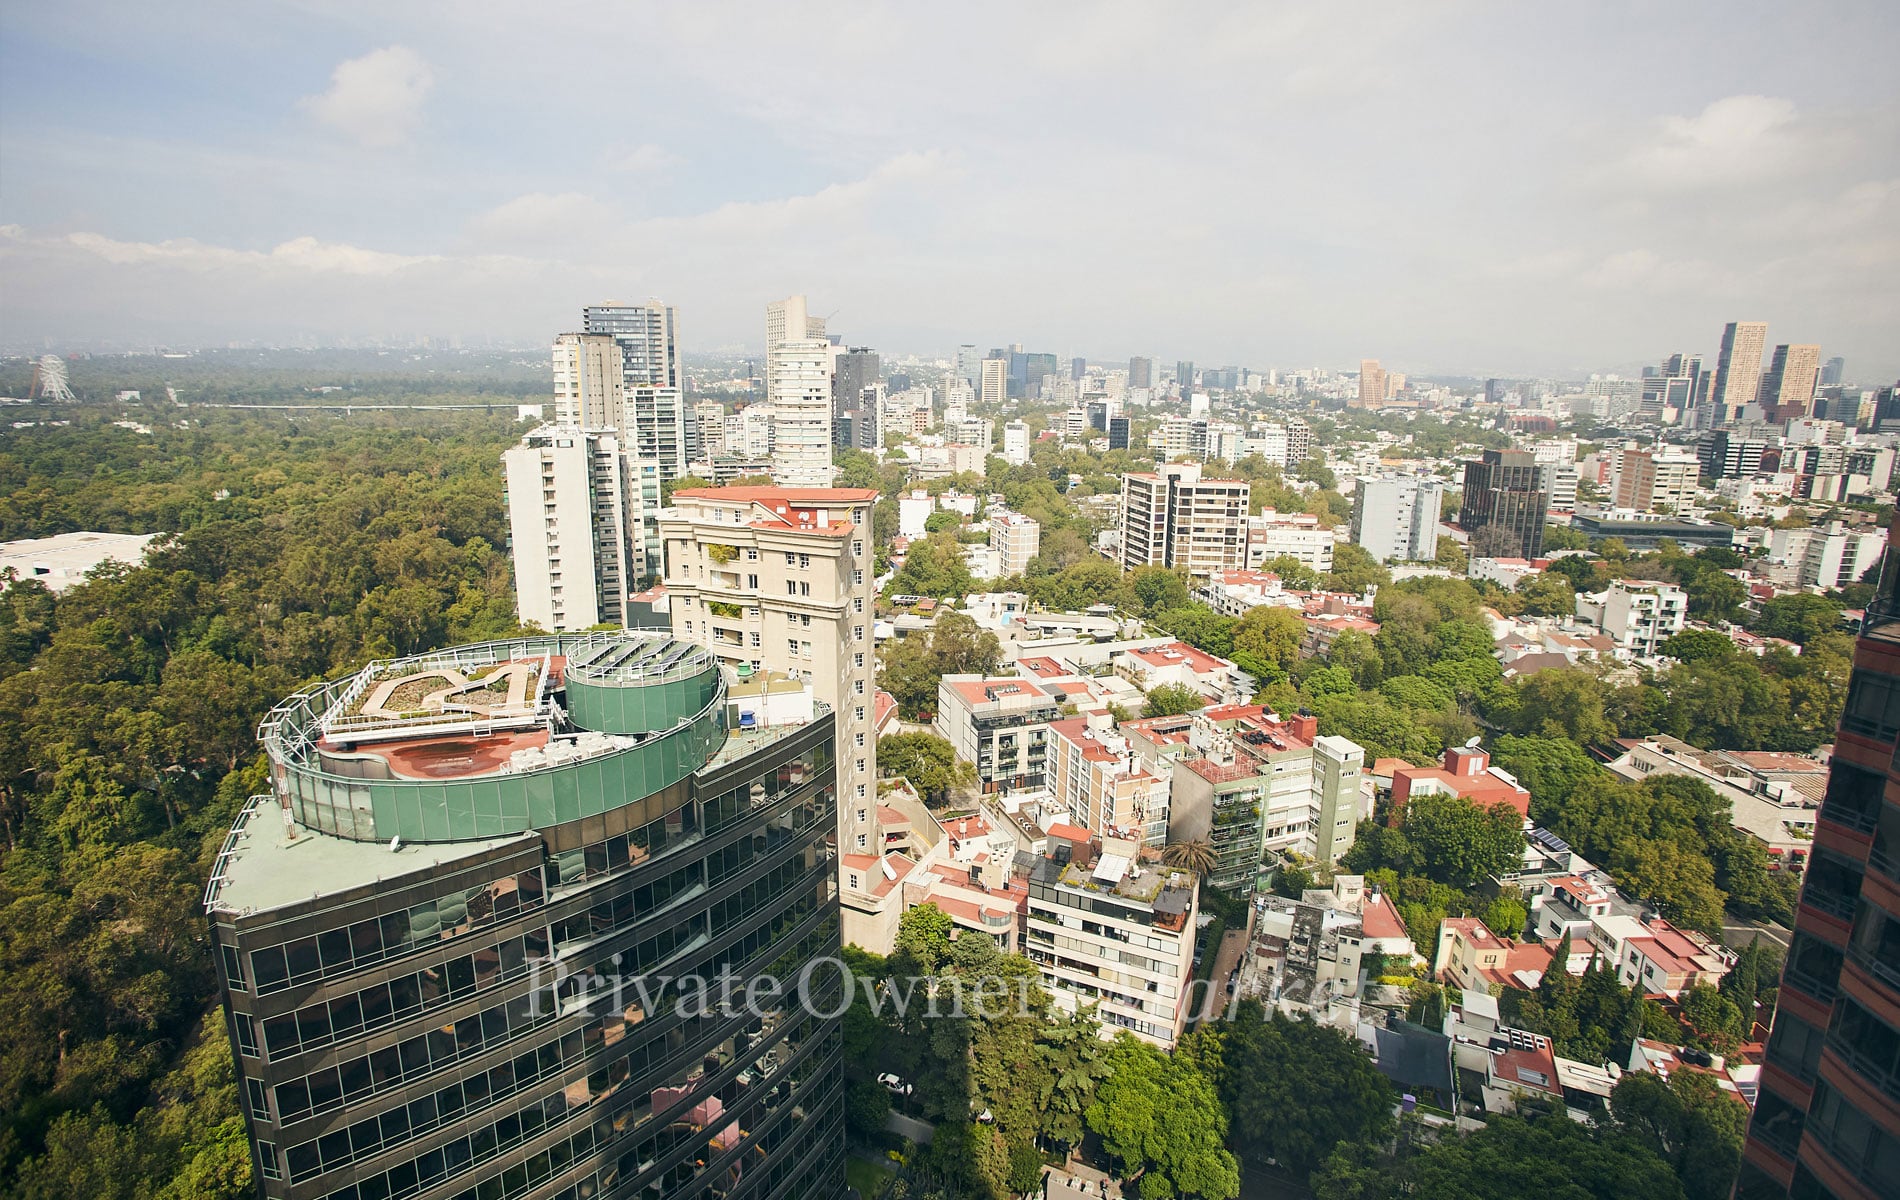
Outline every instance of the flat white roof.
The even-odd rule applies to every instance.
[[[17,540],[0,544],[0,573],[12,567],[22,579],[37,579],[50,590],[57,592],[82,581],[87,573],[103,562],[113,561],[136,565],[142,562],[147,545],[160,534],[127,534],[81,531],[46,538]]]

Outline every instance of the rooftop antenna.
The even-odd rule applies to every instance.
[[[64,360],[57,355],[47,354],[36,361],[29,399],[41,396],[48,400],[58,402],[76,400],[75,395],[69,386],[67,366]]]

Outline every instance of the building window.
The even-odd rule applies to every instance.
[[[251,1115],[258,1120],[267,1122],[271,1119],[266,1086],[261,1080],[249,1077],[246,1081]]]
[[[856,812],[856,819],[858,823],[863,823],[867,821],[868,817],[868,810],[860,807]]]
[[[853,627],[853,639],[861,641],[864,637],[864,631],[865,627],[861,625],[857,625]]]
[[[864,665],[864,656],[861,652],[854,654],[854,669],[862,669]]]
[[[788,566],[796,565],[797,560],[797,555],[791,552],[785,552],[785,561]]]
[[[787,580],[787,587],[788,595],[797,595],[797,585],[795,581]]]
[[[759,557],[759,551],[755,548],[747,548],[745,552],[746,561],[757,561]]]
[[[807,554],[799,554],[797,566],[801,569],[808,569],[810,566],[810,556]]]
[[[239,1013],[233,1015],[233,1021],[236,1032],[237,1043],[241,1054],[248,1057],[259,1057],[256,1023],[254,1017],[248,1014]]]
[[[857,597],[853,599],[853,612],[862,614],[864,602],[862,597]]]
[[[856,797],[861,800],[865,798],[866,794],[866,785],[861,783],[856,786]]]
[[[264,1178],[271,1180],[282,1180],[282,1169],[274,1143],[259,1141],[257,1147],[260,1168]]]
[[[860,705],[855,708],[855,719],[861,721],[865,719],[866,714],[866,710],[865,706]]]
[[[788,655],[795,657],[798,655],[800,643],[797,639],[788,639]]]
[[[226,979],[230,988],[235,991],[247,991],[244,979],[241,956],[235,946],[226,944],[221,946],[222,958]]]
[[[762,636],[760,632],[756,631],[749,632],[749,644],[750,648],[761,648],[762,644]],[[757,666],[756,661],[753,665]]]
[[[748,589],[756,590],[759,585],[759,577],[755,574],[747,574],[746,579],[746,585]]]
[[[861,850],[867,848],[867,835],[861,833],[856,836],[856,847]]]
[[[1841,729],[1882,741],[1893,741],[1900,733],[1900,678],[1861,669],[1853,673],[1841,723]]]
[[[854,735],[855,739],[855,745],[861,749],[865,744],[865,733],[859,732]]]
[[[854,694],[862,695],[865,689],[863,679],[854,681]]]
[[[863,541],[854,540],[852,544],[852,555],[856,557],[863,555]]]

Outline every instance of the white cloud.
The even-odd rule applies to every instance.
[[[602,164],[608,170],[625,173],[649,175],[663,172],[678,164],[680,160],[678,156],[658,145],[649,143],[626,148],[619,148],[603,155]]]
[[[1802,146],[1795,103],[1788,99],[1758,95],[1736,95],[1714,101],[1693,117],[1670,115],[1657,122],[1652,138],[1632,155],[1631,166],[1651,183],[1668,187],[1691,188],[1722,186],[1775,175],[1788,167],[1798,156],[1812,153],[1813,146]]]
[[[369,147],[390,147],[406,143],[421,119],[423,103],[434,84],[434,73],[424,58],[405,46],[392,45],[340,63],[332,73],[331,86],[323,93],[305,98],[300,104],[320,122],[336,129]]]
[[[386,253],[344,244],[325,243],[308,236],[292,239],[262,253],[209,244],[193,239],[172,239],[157,243],[121,241],[88,231],[66,235],[64,243],[89,255],[118,266],[164,264],[199,272],[231,268],[309,273],[380,276],[391,275],[407,267],[437,260],[432,256],[409,256]],[[53,239],[33,239],[16,226],[0,228],[0,235],[13,242],[39,241],[42,245]]]
[[[593,197],[573,192],[555,194],[536,192],[521,195],[470,219],[467,226],[469,235],[480,243],[514,247],[581,242],[599,239],[617,220],[612,208]]]

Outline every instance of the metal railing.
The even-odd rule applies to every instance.
[[[265,803],[275,800],[272,795],[266,793],[251,796],[228,832],[214,861],[202,900],[206,912],[233,911],[219,904],[219,894],[229,877],[226,870],[236,856],[240,839],[248,834],[250,822]]]

